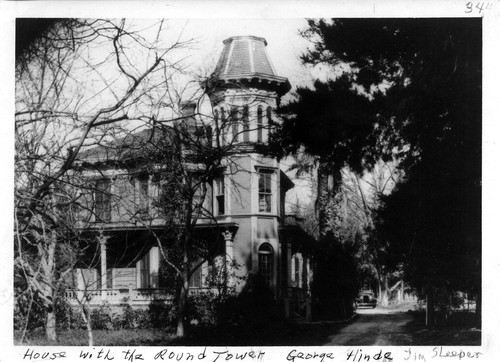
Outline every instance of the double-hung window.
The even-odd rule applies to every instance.
[[[95,213],[96,221],[101,222],[107,222],[111,221],[111,184],[109,179],[101,179],[96,182],[95,197]]]
[[[258,199],[259,205],[259,212],[271,213],[272,211],[273,194],[272,187],[272,178],[273,172],[269,170],[260,170],[259,173],[259,201]]]
[[[217,178],[214,181],[214,195],[215,203],[214,208],[215,206],[214,215],[216,216],[225,214],[225,194],[224,179],[222,176]]]
[[[149,176],[146,174],[141,174],[137,179],[136,188],[135,186],[136,198],[137,212],[143,214],[148,213],[149,209]]]
[[[202,265],[200,265],[196,270],[192,271],[192,273],[189,282],[189,286],[193,288],[201,288],[202,286],[202,274],[203,276],[202,269]],[[201,260],[197,259],[192,265],[193,268],[199,264]]]

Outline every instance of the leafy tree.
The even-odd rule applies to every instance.
[[[330,151],[348,162],[362,160],[352,165],[367,166],[380,157],[397,156],[404,178],[391,195],[383,198],[384,208],[379,215],[377,225],[378,237],[389,244],[388,252],[392,259],[387,265],[404,264],[405,278],[420,291],[424,288],[431,301],[438,291],[446,290],[448,295],[458,290],[474,293],[480,299],[481,236],[481,19],[336,19],[332,20],[310,20],[308,29],[302,34],[312,41],[312,47],[303,57],[305,64],[326,65],[341,76],[326,84],[317,82],[314,90],[298,90],[299,100],[294,103],[296,118],[288,122],[292,129],[301,129],[303,133],[286,132],[294,142],[305,145],[309,152],[322,156]],[[328,121],[344,125],[334,118],[321,116],[329,105],[336,104],[331,114],[358,114],[372,127],[356,134],[361,136],[359,142],[351,142],[356,137],[338,138],[349,133],[342,128],[337,129],[337,135],[326,136],[333,127]],[[370,101],[353,103],[346,100],[336,103],[334,90],[338,82],[344,88],[355,88]],[[318,138],[317,147],[307,147],[313,142],[307,131],[322,130],[323,137],[316,131]],[[341,150],[345,145],[347,149],[348,158]],[[302,108],[310,111],[302,113]]]
[[[360,287],[367,285],[376,286],[380,305],[387,306],[389,301],[389,280],[394,270],[388,267],[387,263],[388,255],[388,243],[378,235],[378,231],[375,227],[375,218],[381,206],[381,198],[391,193],[398,179],[398,170],[393,162],[385,162],[379,161],[372,170],[361,177],[357,174],[344,168],[343,172],[342,197],[343,201],[341,211],[342,215],[341,238],[345,242],[355,244],[359,273],[363,276]]]
[[[297,89],[296,93],[297,99],[283,106],[281,110],[284,121],[279,132],[279,142],[283,151],[288,154],[301,151],[316,156],[318,181],[317,196],[317,202],[320,236],[324,236],[327,232],[331,231],[338,235],[338,221],[331,222],[338,218],[335,203],[339,202],[333,198],[338,195],[342,179],[341,171],[347,164],[357,171],[362,171],[366,161],[363,157],[366,139],[371,137],[374,121],[374,116],[370,111],[372,107],[370,100],[353,89],[347,76],[325,83],[318,80],[314,84],[314,89],[304,88]]]

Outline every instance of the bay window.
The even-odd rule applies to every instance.
[[[272,211],[273,194],[272,185],[272,178],[273,172],[269,170],[259,170],[259,191],[258,198],[259,212],[271,213]]]

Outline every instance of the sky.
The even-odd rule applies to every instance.
[[[303,18],[282,19],[278,18],[270,19],[167,19],[166,26],[172,30],[170,34],[174,38],[180,35],[182,40],[193,39],[193,45],[189,54],[189,60],[192,64],[194,70],[203,74],[210,74],[215,67],[223,48],[223,40],[233,36],[250,35],[265,38],[267,42],[267,50],[272,63],[278,75],[288,78],[292,86],[292,91],[298,86],[311,86],[318,71],[305,66],[301,62],[300,57],[307,49],[309,42],[300,35],[299,31],[307,28],[307,21]],[[286,97],[290,97],[289,93]]]
[[[301,65],[300,55],[305,52],[309,43],[299,35],[299,31],[307,27],[306,19],[201,19],[179,20],[169,20],[168,23],[180,28],[184,25],[183,35],[198,40],[199,51],[197,59],[202,63],[214,66],[222,50],[224,40],[232,36],[247,35],[252,35],[265,38],[268,44],[267,49],[269,56],[279,76],[287,77],[293,86],[310,83],[311,79],[310,71]]]

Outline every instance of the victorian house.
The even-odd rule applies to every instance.
[[[299,315],[310,318],[310,284],[313,276],[310,255],[314,240],[300,228],[300,219],[285,214],[285,196],[294,184],[280,168],[280,161],[263,153],[268,140],[270,126],[279,120],[275,113],[281,97],[291,89],[287,79],[277,75],[266,50],[266,39],[252,36],[238,36],[225,39],[221,56],[211,77],[204,85],[210,100],[214,124],[201,127],[196,107],[193,103],[184,103],[182,121],[189,132],[200,132],[209,144],[219,142],[233,145],[230,164],[222,162],[221,172],[207,183],[202,208],[209,211],[210,217],[199,216],[195,231],[216,243],[211,256],[195,270],[190,279],[190,293],[202,292],[211,286],[207,281],[210,270],[222,260],[226,268],[237,265],[229,274],[231,283],[238,292],[244,288],[250,274],[258,275],[271,289],[276,299],[282,302],[284,313],[288,316]],[[91,303],[120,303],[124,298],[137,307],[145,306],[153,300],[168,300],[169,296],[165,289],[167,281],[161,278],[162,251],[151,235],[151,230],[162,225],[161,213],[156,213],[150,196],[158,194],[160,186],[152,173],[141,170],[141,162],[131,154],[117,162],[116,147],[99,146],[84,151],[77,166],[93,186],[93,193],[86,217],[87,222],[98,236],[96,253],[81,265],[73,277],[72,286],[66,294],[69,301],[75,302],[82,291],[93,294]],[[130,149],[130,143],[147,139],[153,145],[157,139],[147,130],[142,130],[133,138],[125,137],[116,141],[121,151]]]

